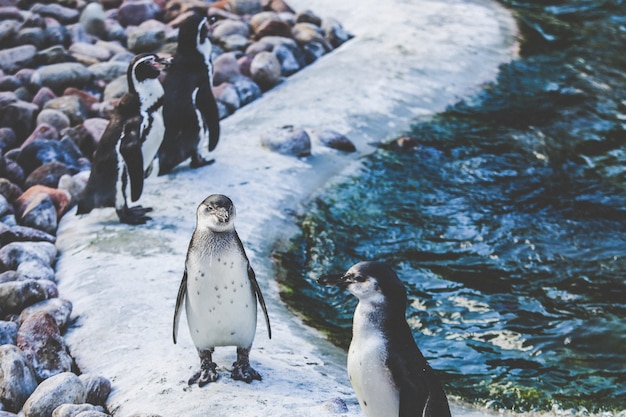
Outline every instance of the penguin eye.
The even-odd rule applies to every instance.
[[[353,279],[358,282],[362,282],[366,281],[366,278],[364,276],[358,275]]]

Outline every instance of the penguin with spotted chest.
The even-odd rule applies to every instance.
[[[220,133],[219,112],[215,98],[212,91],[213,66],[211,57],[212,46],[209,36],[208,18],[194,13],[182,23],[179,30],[177,50],[168,69],[163,83],[165,92],[163,112],[165,124],[165,135],[159,151],[159,175],[167,174],[186,159],[191,158],[190,165],[193,168],[204,166],[213,162],[202,157],[198,146],[207,140],[209,152],[214,150],[217,145]]]
[[[351,267],[345,274],[337,276],[323,276],[317,281],[323,285],[338,286],[347,290],[359,299],[353,318],[353,334],[348,353],[348,373],[360,405],[366,417],[451,417],[446,395],[437,376],[424,357],[415,342],[405,317],[407,299],[405,286],[394,271],[381,262],[361,262]]]
[[[269,337],[271,340],[271,329],[267,309],[254,272],[247,257],[242,243],[234,227],[236,212],[232,201],[224,195],[215,194],[208,197],[198,206],[196,214],[197,223],[190,242],[185,263],[185,267],[176,302],[173,324],[173,341],[177,343],[177,330],[184,303],[190,335],[199,355],[201,363],[200,370],[189,379],[189,385],[196,384],[203,386],[218,379],[217,365],[212,361],[212,355],[216,346],[237,346],[237,360],[233,364],[231,378],[248,382],[262,379],[261,375],[249,365],[249,353],[256,333],[257,310],[257,301],[261,305],[265,318]]]

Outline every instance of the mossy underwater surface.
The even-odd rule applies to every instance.
[[[479,95],[449,108],[446,112],[428,120],[416,120],[411,136],[413,146],[385,145],[365,160],[359,173],[323,191],[300,220],[301,233],[276,254],[283,299],[340,347],[347,347],[351,337],[351,320],[356,300],[346,292],[320,286],[315,282],[322,274],[342,272],[358,261],[376,259],[390,264],[406,284],[409,295],[407,318],[420,348],[433,367],[439,371],[448,393],[493,408],[520,411],[571,409],[578,415],[608,411],[616,414],[626,409],[626,149],[626,1],[505,2],[518,19],[523,38],[520,58],[502,67],[498,80]]]

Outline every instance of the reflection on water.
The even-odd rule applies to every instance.
[[[497,83],[472,100],[458,104],[433,119],[417,121],[408,145],[389,144],[366,160],[360,173],[324,191],[301,220],[302,234],[294,238],[289,249],[278,254],[283,299],[306,316],[311,323],[328,331],[330,339],[345,347],[349,341],[354,300],[349,295],[314,284],[319,275],[343,270],[364,259],[380,259],[391,265],[408,287],[410,303],[406,314],[420,348],[442,377],[450,393],[497,408],[525,411],[555,407],[572,408],[578,413],[626,409],[626,102],[626,1],[578,1],[567,2],[507,1],[516,14],[525,38],[521,59],[503,67]]]

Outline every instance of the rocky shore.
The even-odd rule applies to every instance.
[[[111,388],[110,380],[102,376],[81,373],[64,341],[63,335],[72,320],[72,302],[59,294],[55,272],[57,253],[55,242],[59,221],[74,205],[88,178],[92,155],[118,100],[127,91],[126,71],[131,58],[137,53],[154,52],[166,58],[175,52],[178,26],[190,13],[198,12],[214,17],[214,91],[222,119],[253,101],[288,77],[336,48],[351,38],[337,20],[320,18],[311,11],[295,11],[281,0],[223,0],[212,3],[196,0],[122,0],[38,2],[26,0],[0,0],[0,417],[20,415],[27,417],[94,417],[108,415],[105,404]],[[270,133],[262,140],[265,146],[278,152],[301,156],[310,154],[310,139],[302,129],[285,127]],[[355,149],[345,137],[328,130],[320,133],[319,139],[330,146],[350,151]]]

